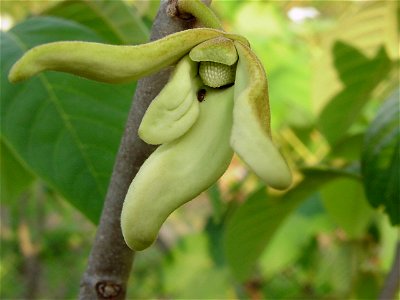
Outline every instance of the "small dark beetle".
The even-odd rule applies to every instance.
[[[200,89],[197,93],[197,98],[199,102],[200,102],[204,101],[206,94],[206,90],[204,89]]]

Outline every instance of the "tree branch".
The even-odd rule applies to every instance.
[[[399,291],[400,287],[400,241],[398,241],[396,247],[396,251],[393,263],[390,271],[386,278],[385,282],[379,297],[380,300],[388,300],[395,299],[396,297],[396,293]]]
[[[143,116],[149,104],[160,91],[167,81],[172,68],[168,68],[156,74],[142,79],[138,83],[132,106],[128,116],[125,130],[116,159],[94,243],[89,258],[87,268],[82,278],[79,299],[124,299],[126,295],[127,284],[134,256],[134,252],[126,246],[120,228],[120,216],[124,199],[131,182],[143,163],[156,148],[143,142],[137,135],[137,131]],[[152,28],[151,40],[156,40],[172,33],[191,28],[196,26],[195,20],[189,16],[180,15],[176,7],[176,0],[161,0],[160,7]]]

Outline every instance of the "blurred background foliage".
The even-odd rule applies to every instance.
[[[246,36],[267,70],[269,82],[274,138],[281,148],[294,172],[295,182],[291,189],[283,193],[266,188],[236,157],[222,179],[206,192],[171,215],[162,229],[157,243],[147,250],[136,255],[128,292],[128,298],[195,299],[376,299],[392,263],[398,238],[399,210],[399,7],[396,1],[323,1],[319,0],[277,1],[214,1],[212,7],[221,18],[225,29]],[[53,72],[45,73],[17,86],[8,83],[6,74],[13,63],[24,51],[38,44],[60,40],[84,40],[120,44],[140,44],[148,39],[151,24],[158,8],[158,1],[131,0],[121,1],[58,0],[6,1],[1,0],[1,253],[0,276],[2,299],[30,298],[49,299],[74,298],[78,292],[80,277],[84,270],[119,141],[136,83],[112,86]]]

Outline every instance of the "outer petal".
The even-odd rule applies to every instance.
[[[232,123],[231,114],[233,103],[233,87],[223,90],[208,90],[205,99],[200,105],[200,114],[198,119],[191,129],[180,138],[170,143],[161,145],[145,162],[132,182],[125,199],[121,217],[121,223],[123,235],[128,246],[135,250],[142,250],[151,245],[156,238],[160,227],[169,215],[178,207],[194,198],[218,180],[230,163],[233,153],[229,144],[229,137]]]
[[[233,121],[232,133],[230,142],[233,148],[237,153],[261,179],[271,186],[278,189],[286,189],[291,183],[291,173],[285,161],[271,140],[270,131],[270,115],[268,97],[268,90],[265,72],[261,64],[250,48],[239,42],[235,42],[239,57],[235,82]]]
[[[187,55],[178,63],[169,81],[165,86],[160,93],[152,102],[148,108],[142,120],[138,133],[141,138],[146,142],[150,144],[162,144],[173,140],[183,135],[195,122],[199,114],[199,103],[197,99],[197,92],[203,84],[197,75],[198,69],[197,63],[192,61]]]
[[[170,35],[162,39],[149,43],[136,46],[120,46],[78,41],[58,42],[46,44],[35,47],[30,50],[19,60],[15,64],[11,70],[9,76],[10,82],[17,82],[28,78],[39,72],[46,70],[52,70],[66,72],[78,75],[100,81],[114,83],[136,80],[141,77],[155,72],[167,66],[175,63],[193,47],[202,42],[215,37],[225,35],[222,31],[211,29],[200,28],[183,31]]]

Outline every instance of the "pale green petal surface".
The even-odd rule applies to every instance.
[[[146,143],[155,145],[169,142],[181,136],[193,125],[197,118],[199,113],[199,103],[197,99],[197,92],[203,84],[197,74],[198,64],[190,59],[188,54],[178,63],[169,81],[161,91],[157,97],[153,100],[145,113],[139,128],[138,134]]]
[[[191,59],[196,62],[207,61],[224,64],[230,66],[236,63],[238,57],[236,49],[232,40],[224,37],[218,37],[213,39],[208,40],[196,46],[191,50],[189,54]]]
[[[194,198],[218,180],[226,170],[231,160],[233,153],[229,143],[229,138],[232,125],[233,87],[221,90],[208,89],[204,101],[200,103],[200,115],[193,127],[184,135],[173,142],[161,145],[145,162],[132,182],[125,199],[121,217],[121,223],[123,235],[128,246],[135,250],[142,250],[150,246],[157,237],[159,229],[169,215],[180,206]]]
[[[239,57],[235,82],[233,118],[233,122],[231,138],[230,142],[233,149],[250,168],[264,181],[273,188],[280,189],[284,189],[289,187],[292,180],[291,173],[284,159],[272,141],[270,133],[270,116],[267,81],[264,69],[255,54],[245,45],[239,42],[235,42]]]
[[[24,54],[21,59],[16,62],[9,73],[9,80],[12,82],[17,82],[28,78],[42,71],[49,70],[66,72],[103,82],[116,83],[135,80],[160,70],[167,66],[175,63],[195,46],[202,42],[225,34],[224,32],[212,29],[198,28],[179,32],[149,43],[135,46],[121,46],[87,42],[76,41],[58,42],[41,45],[33,48]]]

